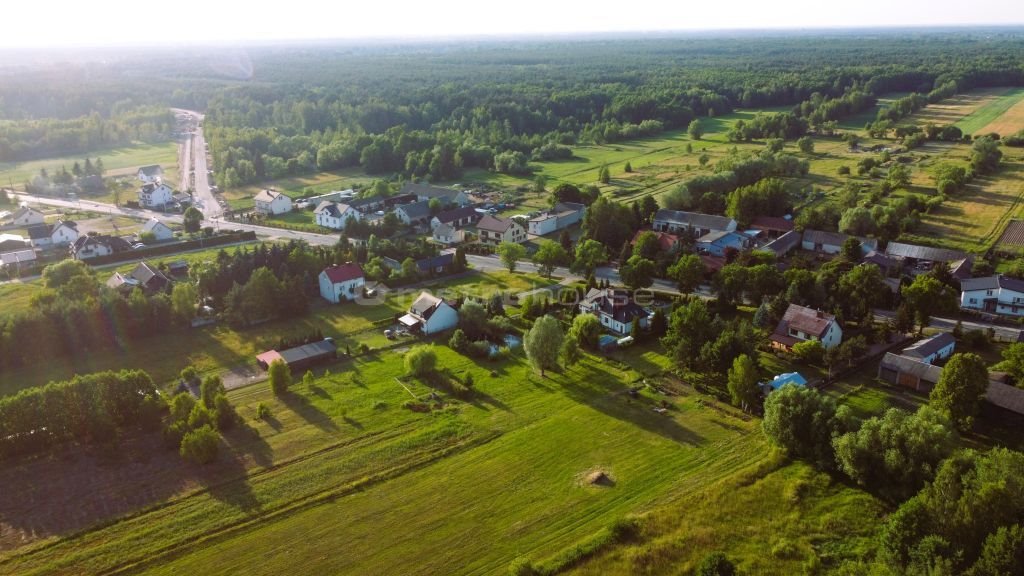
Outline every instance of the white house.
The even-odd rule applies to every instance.
[[[532,218],[528,222],[528,232],[533,235],[542,236],[571,226],[581,221],[585,212],[586,208],[582,203],[557,203],[554,209]]]
[[[430,200],[419,200],[419,201],[398,206],[394,209],[394,213],[403,224],[410,225],[426,224],[430,219]]]
[[[418,200],[422,201],[436,198],[440,200],[444,206],[465,206],[470,203],[469,195],[462,191],[438,187],[423,183],[407,182],[403,187],[400,194],[415,194]]]
[[[465,230],[456,229],[446,224],[442,224],[436,227],[435,227],[432,233],[432,239],[436,242],[447,245],[457,244],[465,241]]]
[[[173,190],[164,184],[160,183],[145,183],[140,189],[138,195],[140,205],[147,208],[162,207],[173,202]]]
[[[319,276],[320,295],[331,303],[338,303],[345,300],[353,300],[359,297],[365,284],[364,270],[356,263],[350,262],[342,265],[335,265],[324,269]]]
[[[165,241],[173,239],[174,235],[173,230],[156,218],[150,218],[143,226],[140,233],[151,233],[156,241]]]
[[[955,348],[956,340],[950,333],[942,332],[934,336],[920,341],[907,348],[902,352],[902,356],[906,356],[927,364],[933,364],[938,361],[950,357],[953,353]]]
[[[278,215],[287,213],[292,210],[292,199],[287,195],[277,191],[268,189],[264,189],[254,197],[254,208],[257,213],[266,216]]]
[[[4,223],[13,227],[26,227],[45,223],[45,219],[42,213],[30,207],[24,206],[18,209],[6,218]]]
[[[137,179],[144,183],[161,183],[163,172],[161,165],[150,165],[146,166],[140,167],[137,173]]]
[[[50,236],[51,244],[55,246],[66,246],[76,241],[80,235],[75,222],[69,221],[58,220],[53,226],[50,232]]]
[[[102,235],[91,236],[83,235],[78,238],[71,246],[70,251],[71,256],[77,260],[83,260],[110,255],[119,252],[130,250],[131,248],[127,241],[122,238]]]
[[[961,280],[961,308],[997,314],[1013,316],[1024,316],[1024,281],[998,275],[986,277]]]
[[[477,224],[481,243],[495,245],[505,242],[521,243],[527,240],[526,230],[512,219],[499,217],[490,215],[485,215]]]
[[[700,237],[712,232],[732,232],[737,229],[737,221],[727,217],[680,211],[664,209],[660,209],[656,213],[652,222],[652,230],[673,233],[688,232],[695,237]]]
[[[593,314],[599,318],[601,325],[621,335],[631,334],[634,322],[639,322],[640,328],[647,328],[649,324],[649,314],[644,308],[635,303],[627,291],[595,288],[589,291],[579,306],[581,311]]]
[[[316,221],[318,225],[337,230],[344,230],[349,219],[352,218],[357,221],[361,219],[361,213],[347,204],[338,203],[330,201],[322,201],[314,211]]]
[[[774,347],[789,351],[797,342],[813,340],[819,341],[825,349],[831,349],[839,345],[842,340],[842,329],[833,315],[817,310],[794,304],[790,304],[781,320],[770,338]]]
[[[458,313],[442,299],[434,296],[424,291],[418,297],[405,315],[400,318],[400,322],[411,330],[415,330],[427,335],[438,333],[455,328],[458,323]]]

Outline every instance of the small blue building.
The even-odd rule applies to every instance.
[[[806,379],[799,372],[792,372],[776,375],[772,381],[762,384],[765,395],[784,386],[790,384],[803,387],[807,385]]]
[[[720,231],[715,231],[704,235],[698,239],[696,245],[698,250],[705,253],[721,257],[725,255],[726,249],[731,248],[741,251],[748,249],[752,246],[753,240],[745,234],[740,232]]]

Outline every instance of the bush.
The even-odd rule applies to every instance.
[[[271,363],[268,370],[271,389],[277,395],[283,395],[291,384],[291,375],[289,367],[280,359]]]
[[[477,341],[469,344],[467,351],[470,356],[477,358],[487,358],[490,353],[490,344],[486,341]]]
[[[412,347],[405,355],[405,365],[407,373],[419,377],[425,377],[435,372],[437,363],[437,358],[432,346],[426,345]]]
[[[465,333],[461,328],[457,328],[453,333],[451,338],[449,340],[449,347],[458,352],[464,352],[469,344],[469,341]]]
[[[269,407],[265,403],[261,402],[256,405],[255,419],[260,420],[267,420],[272,417],[272,413]]]
[[[225,431],[230,429],[237,423],[238,417],[234,408],[230,403],[225,395],[217,395],[214,401],[217,427],[221,431]]]
[[[518,557],[511,562],[509,566],[509,572],[510,576],[536,576],[538,573],[537,569],[529,559],[522,557]]]
[[[713,552],[705,557],[701,562],[696,572],[697,576],[733,576],[737,573],[734,565],[722,552]]]
[[[468,388],[472,388],[474,385],[474,379],[472,373],[467,372],[463,380],[463,385]]]
[[[207,464],[215,460],[217,456],[219,448],[219,436],[209,425],[205,425],[184,435],[179,451],[182,458],[190,462],[197,464]]]

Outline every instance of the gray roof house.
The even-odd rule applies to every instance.
[[[735,231],[737,227],[737,222],[729,217],[665,209],[661,209],[656,212],[652,222],[652,227],[655,231],[670,232],[674,233],[682,231],[687,231],[697,237],[703,236],[709,233],[718,231],[731,232]]]

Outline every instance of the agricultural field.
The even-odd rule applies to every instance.
[[[982,135],[994,132],[1003,135],[1011,134],[1024,127],[1024,101],[1024,88],[1015,88],[1008,91],[996,99],[982,106],[955,124],[966,134]]]
[[[153,164],[160,164],[164,170],[164,179],[176,188],[179,180],[178,173],[177,142],[168,142],[161,144],[142,144],[126,147],[94,151],[87,154],[14,163],[0,163],[0,185],[21,190],[25,182],[35,176],[44,168],[51,174],[63,166],[69,170],[76,161],[81,163],[86,156],[93,160],[98,157],[102,158],[107,177],[121,176],[134,177],[138,167]]]
[[[280,191],[294,198],[302,197],[307,190],[311,190],[317,195],[339,190],[343,190],[367,185],[375,180],[358,169],[343,170],[330,171],[293,177],[225,190],[222,194],[232,209],[245,209],[252,208],[252,199],[260,190],[270,188]]]
[[[903,123],[909,123],[923,126],[930,123],[942,126],[953,124],[958,126],[966,133],[971,133],[959,124],[975,114],[989,114],[983,110],[991,110],[998,109],[1000,102],[1013,98],[1012,93],[1017,92],[1008,88],[989,88],[971,91],[970,93],[958,94],[936,103],[930,104],[908,117]]]

